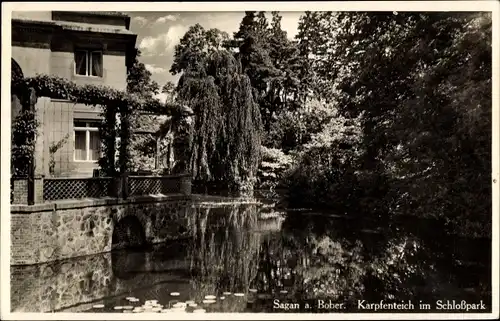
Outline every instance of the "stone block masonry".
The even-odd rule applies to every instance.
[[[126,200],[113,198],[61,201],[49,203],[30,205],[11,205],[11,265],[20,265],[35,264],[112,251],[112,242],[115,226],[126,217],[132,217],[144,234],[147,243],[159,243],[172,239],[187,237],[191,230],[192,219],[191,210],[191,195],[173,194],[166,196],[150,196],[132,197]]]

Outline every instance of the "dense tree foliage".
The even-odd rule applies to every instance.
[[[142,115],[137,110],[131,118],[132,132],[142,131],[141,133],[132,135],[130,147],[131,159],[131,168],[134,170],[152,170],[154,167],[154,158],[156,150],[156,139],[152,133],[159,128],[155,116]],[[159,84],[151,79],[152,73],[146,69],[145,64],[140,62],[139,58],[141,54],[140,50],[136,49],[136,54],[133,64],[127,70],[127,92],[144,97],[152,97],[159,93]],[[144,133],[148,131],[152,134]]]
[[[194,67],[206,59],[209,53],[222,49],[226,44],[229,38],[228,34],[217,29],[213,29],[205,30],[200,24],[196,24],[191,26],[184,36],[180,39],[180,43],[175,48],[174,61],[170,69],[170,72],[175,75]]]
[[[271,129],[273,120],[281,110],[293,109],[296,105],[297,91],[300,83],[293,69],[298,67],[297,49],[293,42],[287,38],[287,33],[281,29],[281,16],[276,12],[272,12],[272,20],[270,25],[264,12],[258,12],[248,11],[243,18],[238,31],[234,33],[233,40],[228,42],[230,48],[235,48],[236,56],[241,62],[243,70],[250,78],[255,98],[259,105],[263,119],[264,130],[262,139],[266,140],[267,134]]]
[[[320,83],[329,83],[333,91],[318,91],[322,96],[334,95],[339,110],[345,117],[360,117],[362,133],[362,157],[353,166],[359,180],[371,175],[381,186],[366,197],[376,198],[377,202],[371,203],[368,209],[382,205],[384,211],[397,212],[411,211],[415,214],[441,217],[447,220],[458,220],[467,217],[486,222],[490,221],[491,209],[490,171],[491,165],[491,19],[487,14],[465,13],[437,13],[427,14],[405,13],[323,13],[310,15],[309,23],[315,23],[315,30],[308,29],[311,36],[316,34],[316,44],[322,45],[313,49],[313,73],[321,79]],[[489,233],[489,226],[485,225],[484,233]],[[338,31],[332,37],[330,30]],[[307,22],[307,15],[301,19]]]
[[[213,125],[231,113],[235,118],[239,109],[247,114],[240,121],[250,127],[251,94],[262,116],[263,129],[259,139],[254,138],[257,130],[247,128],[254,143],[262,142],[266,160],[262,161],[259,180],[268,187],[287,183],[290,200],[298,206],[304,205],[333,207],[345,212],[377,217],[400,213],[441,218],[448,222],[456,222],[465,217],[480,222],[490,222],[491,206],[490,174],[491,167],[491,16],[486,13],[407,13],[389,12],[363,13],[306,12],[299,18],[297,35],[291,40],[282,28],[280,14],[249,11],[243,17],[237,32],[230,36],[216,29],[206,30],[198,24],[190,28],[176,48],[171,73],[184,73],[175,93],[195,106],[199,113],[193,139],[193,164],[197,164],[196,176],[206,181],[227,175],[236,177],[245,166],[243,161],[236,166],[223,165],[222,156],[228,157],[227,132]],[[489,224],[485,224],[480,234],[489,234]],[[246,98],[247,107],[243,109],[240,96]],[[282,181],[270,183],[270,178]],[[254,149],[246,144],[246,150]]]
[[[131,158],[131,162],[130,166],[132,171],[152,171],[163,172],[171,169],[169,162],[161,162],[157,163],[155,158],[163,159],[168,158],[168,152],[171,148],[172,141],[171,116],[159,115],[152,113],[145,113],[139,110],[135,110],[131,116],[131,125],[133,134],[131,138],[130,150]],[[152,73],[146,68],[145,64],[139,61],[141,54],[140,50],[136,49],[136,53],[134,61],[127,70],[127,92],[146,99],[151,99],[160,93],[160,85],[152,79]],[[166,104],[175,104],[175,85],[168,81],[161,89],[161,93],[167,94]],[[157,140],[159,140],[160,148],[157,148]]]
[[[151,79],[152,73],[148,70],[146,68],[145,64],[140,62],[139,60],[141,53],[139,49],[136,49],[134,62],[127,70],[127,92],[137,94],[146,97],[151,98],[155,95],[159,93],[160,86],[157,82]]]

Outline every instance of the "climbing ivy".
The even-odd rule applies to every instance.
[[[109,177],[113,177],[116,175],[115,152],[116,152],[115,143],[117,135],[118,127],[116,123],[116,110],[112,108],[103,108],[102,116],[103,120],[99,126],[99,133],[102,143],[102,156],[98,161],[99,166],[103,171],[105,175]]]
[[[67,143],[69,137],[69,133],[68,133],[60,140],[56,142],[52,142],[50,145],[49,150],[49,173],[54,176],[56,162],[55,161],[55,153]]]
[[[37,76],[24,78],[20,80],[15,81],[14,90],[21,87],[30,88],[30,87],[35,89],[37,96],[42,97],[47,97],[55,99],[67,99],[77,103],[81,103],[87,105],[97,106],[97,105],[108,108],[114,108],[119,112],[130,110],[139,110],[169,115],[175,106],[172,104],[162,104],[159,100],[152,98],[142,98],[135,94],[130,93],[112,88],[108,86],[87,84],[80,85],[61,77],[50,75],[35,75]]]
[[[35,146],[35,138],[37,134],[38,123],[35,116],[35,112],[30,110],[22,110],[13,123],[12,132],[12,149],[11,156],[12,170],[12,175],[18,177],[27,176],[29,166],[33,161],[33,157]]]

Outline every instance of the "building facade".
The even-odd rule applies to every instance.
[[[126,90],[127,65],[133,63],[136,35],[129,30],[130,17],[121,13],[109,12],[84,12],[49,11],[45,12],[12,12],[12,60],[22,71],[25,78],[41,74],[53,75],[65,78],[79,84],[90,84],[107,86],[120,90]],[[100,120],[100,108],[74,103],[70,101],[39,97],[36,108],[40,125],[35,150],[35,174],[49,176],[90,177],[96,167],[100,152],[100,143],[97,125]],[[16,116],[18,105],[13,96],[12,117]]]

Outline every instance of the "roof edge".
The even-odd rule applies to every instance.
[[[89,15],[98,16],[109,16],[125,18],[129,16],[124,13],[116,11],[64,11],[60,10],[62,11],[57,10],[59,11],[54,11],[52,12],[65,13],[76,13]]]

